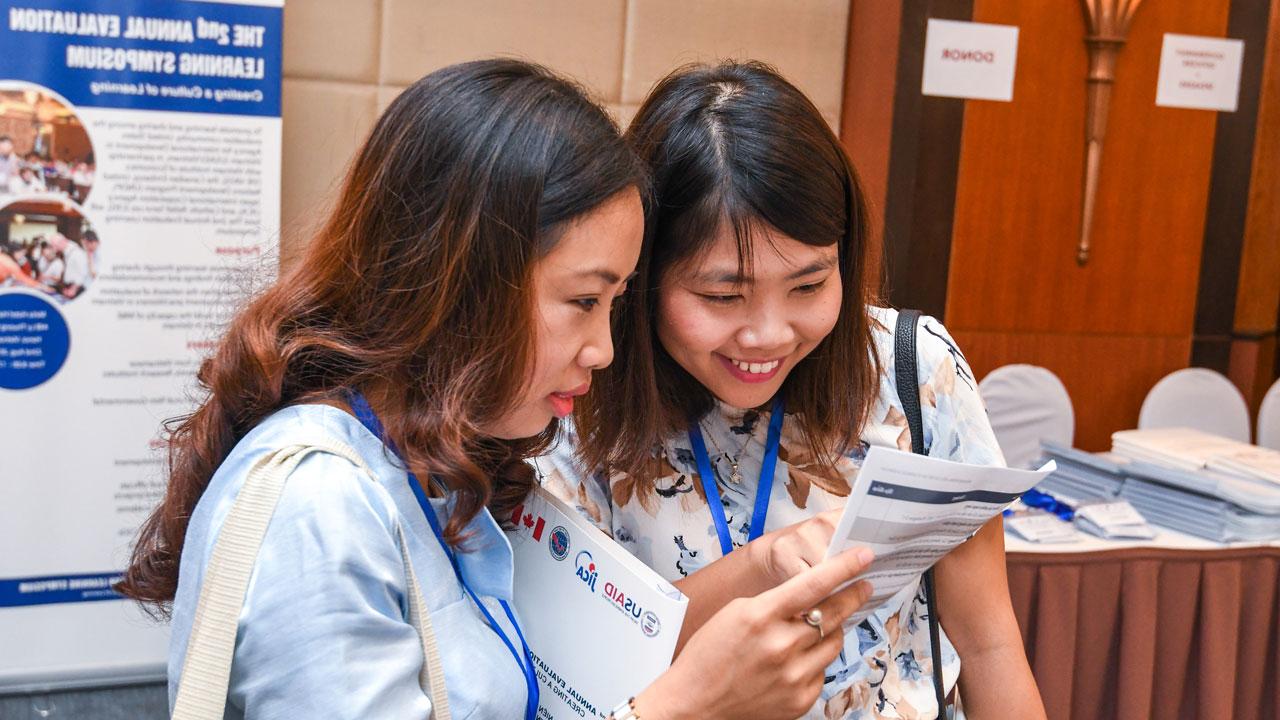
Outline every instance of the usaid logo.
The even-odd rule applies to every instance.
[[[570,538],[566,529],[562,526],[555,526],[551,532],[549,542],[549,550],[552,557],[558,561],[562,561],[566,559],[570,546]]]

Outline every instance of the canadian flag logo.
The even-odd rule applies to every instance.
[[[512,523],[518,528],[522,526],[527,529],[532,529],[532,536],[535,541],[541,541],[542,536],[545,526],[545,520],[540,516],[536,516],[531,513],[525,513],[523,504],[515,508],[511,517]]]

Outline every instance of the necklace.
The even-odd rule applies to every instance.
[[[730,475],[730,482],[735,485],[740,485],[743,481],[739,466],[739,462],[740,458],[753,438],[753,434],[748,434],[742,445],[735,454],[731,455],[720,446],[713,432],[709,436],[716,451],[729,462],[731,470]]]

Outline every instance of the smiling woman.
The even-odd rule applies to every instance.
[[[795,240],[760,222],[753,229],[750,257],[741,260],[735,237],[725,228],[704,253],[666,274],[658,291],[657,337],[672,359],[719,399],[734,406],[748,408],[764,405],[777,393],[786,377],[831,333],[840,315],[843,286],[838,269],[837,245],[813,246]],[[750,268],[749,275],[739,273],[738,265]]]
[[[788,404],[806,409],[795,421],[812,455],[824,458],[857,442],[857,430],[874,399],[880,367],[871,339],[871,316],[850,309],[870,306],[875,296],[867,275],[866,209],[857,176],[835,137],[811,102],[783,79],[752,65],[675,72],[659,83],[633,119],[627,135],[652,170],[657,197],[646,220],[652,256],[640,263],[632,299],[620,311],[617,342],[623,362],[603,372],[580,412],[584,458],[593,466],[635,471],[648,463],[654,443],[710,411],[717,400],[745,409],[765,405],[786,382]],[[621,417],[614,406],[624,400],[632,411]],[[771,375],[763,367],[776,362]]]
[[[867,450],[872,444],[910,451],[910,434],[896,382],[897,362],[916,362],[925,446],[933,456],[976,465],[1004,464],[965,360],[940,323],[924,319],[916,359],[897,350],[896,311],[875,305],[866,259],[868,236],[859,179],[820,113],[799,91],[769,67],[750,63],[680,69],[659,83],[638,111],[627,133],[653,172],[655,198],[645,225],[652,249],[640,262],[634,291],[617,319],[618,361],[603,371],[575,415],[581,448],[561,442],[546,459],[548,482],[607,532],[690,597],[682,640],[726,602],[765,591],[821,562]],[[961,676],[969,718],[1044,717],[1010,606],[998,517],[936,566],[939,604],[917,583],[910,583],[845,634],[842,656],[826,668],[820,697],[799,716],[816,719],[937,718],[940,701]],[[930,617],[941,617],[942,630],[933,643]]]

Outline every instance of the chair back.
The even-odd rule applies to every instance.
[[[1023,363],[995,368],[979,384],[979,392],[984,401],[997,440],[1009,466],[1017,468],[1030,467],[1041,455],[1040,443],[1046,440],[1070,447],[1073,441],[1075,420],[1072,401],[1062,381],[1046,368]]]
[[[1144,400],[1139,417],[1138,428],[1187,427],[1244,442],[1250,442],[1250,417],[1246,401],[1234,384],[1222,374],[1206,368],[1185,368],[1169,374],[1154,385]]]
[[[1260,407],[1256,425],[1257,443],[1260,446],[1280,451],[1280,380],[1277,380],[1266,393]]]

